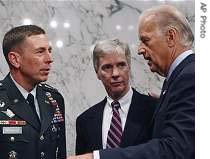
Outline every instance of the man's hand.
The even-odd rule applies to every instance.
[[[93,159],[93,154],[91,153],[87,153],[87,154],[75,156],[70,156],[66,158],[68,159]]]

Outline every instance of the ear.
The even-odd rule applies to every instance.
[[[169,28],[166,34],[167,34],[167,42],[169,47],[173,47],[176,43],[177,37],[177,33],[175,28]]]
[[[9,52],[8,57],[8,59],[10,63],[13,67],[18,68],[20,67],[20,54],[16,52]]]

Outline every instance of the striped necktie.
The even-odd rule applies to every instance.
[[[120,115],[118,110],[120,107],[120,103],[118,101],[114,101],[111,103],[113,115],[112,118],[109,131],[108,132],[107,139],[107,143],[106,147],[108,148],[112,148],[119,147],[121,142],[122,134],[122,127]]]

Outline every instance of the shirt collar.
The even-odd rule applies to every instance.
[[[20,84],[18,84],[12,76],[10,73],[10,76],[12,80],[18,89],[26,100],[29,93],[31,93],[36,99],[36,87],[38,86],[35,86],[33,90],[30,92],[29,92],[23,88]]]
[[[131,87],[130,87],[128,92],[121,98],[117,101],[120,103],[121,108],[119,109],[123,109],[122,110],[124,113],[127,109],[126,105],[127,106],[128,105],[129,106],[131,102],[133,94],[133,91]],[[114,100],[110,97],[107,95],[107,102],[109,106],[110,108],[111,106],[111,104]]]
[[[185,58],[191,54],[193,54],[193,51],[192,50],[188,50],[182,53],[174,60],[169,69],[166,79],[168,80],[170,77],[172,73],[175,69]]]

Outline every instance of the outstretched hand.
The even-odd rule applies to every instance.
[[[87,154],[75,156],[70,156],[66,158],[68,159],[93,159],[93,154],[91,153],[87,153]]]

